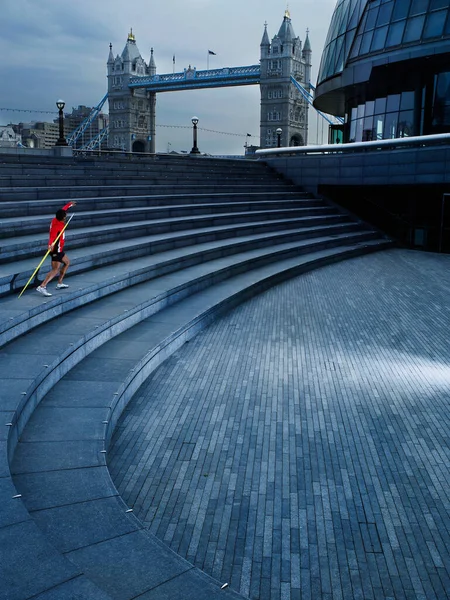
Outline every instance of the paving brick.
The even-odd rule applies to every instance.
[[[278,600],[285,598],[384,598],[440,598],[450,587],[450,479],[448,435],[450,414],[448,400],[450,257],[399,250],[391,250],[325,267],[292,280],[240,306],[182,348],[153,374],[137,393],[114,436],[109,458],[111,473],[125,502],[134,495],[136,515],[149,523],[158,522],[158,536],[214,577],[226,571],[235,588],[251,598]],[[182,491],[178,494],[163,495],[168,484]],[[133,487],[140,476],[151,488]],[[177,452],[166,453],[176,440]]]

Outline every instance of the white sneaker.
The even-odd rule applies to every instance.
[[[64,283],[59,283],[56,285],[56,289],[65,289],[69,287],[69,285]]]
[[[46,288],[41,286],[38,286],[36,289],[37,292],[43,295],[48,297],[53,295],[49,292],[48,292]]]

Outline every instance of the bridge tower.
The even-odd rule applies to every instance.
[[[281,146],[298,146],[307,144],[308,126],[308,103],[294,85],[291,80],[291,75],[308,90],[311,76],[311,47],[308,32],[303,47],[299,37],[295,36],[291,22],[289,11],[286,9],[283,21],[277,35],[270,42],[266,22],[260,46],[260,59],[261,71],[260,82],[261,104],[260,129],[260,144],[261,148],[277,147],[277,138],[276,129],[281,128]]]
[[[153,56],[153,48],[148,66],[142,57],[137,47],[134,34],[130,31],[122,54],[114,57],[111,43],[107,64],[109,115],[109,131],[108,148],[137,152],[155,152],[155,128],[156,94],[147,92],[143,89],[130,89],[128,85],[131,77],[156,74],[156,67]]]

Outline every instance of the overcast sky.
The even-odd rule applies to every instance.
[[[95,106],[107,92],[106,63],[111,42],[114,55],[121,54],[131,27],[139,50],[147,64],[152,46],[158,74],[171,73],[173,69],[173,54],[176,58],[175,71],[182,71],[190,65],[200,70],[206,69],[208,49],[217,54],[209,59],[209,68],[217,68],[258,64],[261,38],[267,21],[270,40],[277,33],[288,6],[294,31],[303,42],[308,28],[312,48],[313,80],[315,84],[322,51],[336,0],[186,0],[1,0],[0,67],[0,125],[38,119],[52,121],[52,114],[4,111],[3,108],[42,111],[56,111],[55,103],[58,98],[64,99],[68,110],[79,105]],[[259,145],[259,120],[260,108],[259,85],[208,90],[162,93],[157,95],[156,123],[156,151],[177,150],[189,150],[192,146],[191,117],[195,114],[199,119],[199,147],[201,151],[216,154],[242,154],[247,132],[252,135],[251,141]],[[310,110],[310,143],[322,142],[322,135],[326,136],[326,124],[316,120],[315,111]]]

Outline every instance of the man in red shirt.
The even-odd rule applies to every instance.
[[[58,282],[55,289],[64,289],[70,287],[66,284],[62,282],[71,261],[63,251],[65,239],[65,233],[64,229],[67,215],[66,211],[77,203],[74,201],[68,203],[56,212],[55,218],[51,220],[48,248],[50,251],[52,269],[47,275],[41,285],[35,289],[44,296],[49,296],[53,295],[45,289],[47,285],[59,272]]]

